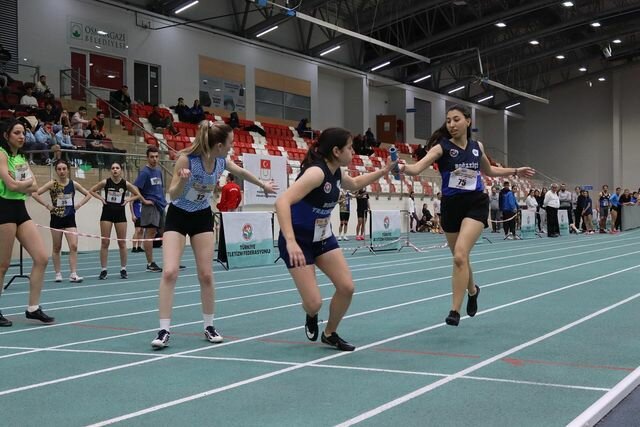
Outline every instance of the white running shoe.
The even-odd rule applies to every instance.
[[[342,236],[338,236],[337,240],[340,241],[342,240]]]
[[[78,276],[77,273],[72,273],[69,278],[69,281],[72,283],[80,283],[83,281],[83,277]]]
[[[213,326],[207,326],[205,330],[204,329],[204,334],[207,340],[212,343],[221,343],[223,340],[223,338]]]
[[[344,241],[348,241],[350,239],[345,235],[343,238]]]
[[[154,339],[151,343],[152,347],[155,349],[161,349],[167,347],[169,342],[170,336],[170,332],[164,329],[163,329],[158,332],[156,339]]]
[[[62,282],[63,279],[62,274],[63,273],[57,272],[55,275],[55,282],[60,283],[58,282]]]

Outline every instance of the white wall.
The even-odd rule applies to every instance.
[[[179,27],[155,31],[147,30],[136,27],[134,14],[117,8],[83,0],[56,0],[54,8],[49,0],[19,1],[19,55],[30,58],[41,67],[41,73],[47,74],[50,86],[58,93],[58,70],[69,68],[71,47],[67,43],[67,14],[99,23],[109,23],[126,29],[129,40],[129,48],[126,54],[126,82],[133,84],[133,65],[136,60],[161,66],[161,102],[171,106],[178,98],[193,99],[198,98],[198,86],[199,72],[198,55],[203,55],[246,66],[247,105],[247,118],[254,118],[254,69],[258,68],[305,80],[311,81],[311,123],[318,119],[319,106],[317,65],[274,50],[266,49],[224,37],[189,28]],[[106,53],[96,49],[95,53]]]
[[[549,94],[550,105],[529,101],[523,103],[523,112],[526,120],[509,120],[508,136],[509,146],[509,159],[511,163],[532,166],[542,174],[538,177],[548,182],[554,176],[572,185],[592,185],[596,188],[605,183],[611,185],[613,180],[612,161],[612,86],[610,82],[601,83],[597,82],[590,88],[582,81],[577,81],[564,86],[558,87]]]
[[[369,124],[358,132],[364,132],[369,126],[376,135],[376,115],[384,115],[391,114],[389,110],[389,105],[390,97],[388,92],[386,89],[369,86]]]
[[[614,177],[617,186],[629,188],[632,192],[640,188],[640,66],[631,67],[614,74],[613,79],[614,92],[613,97],[613,125],[615,129],[613,133],[614,145],[618,144],[620,156],[613,159],[614,174],[619,175]]]
[[[319,111],[316,122],[312,123],[313,127],[319,129],[324,129],[330,127],[345,127],[345,83],[344,78],[330,73],[319,71],[318,76],[318,89]]]

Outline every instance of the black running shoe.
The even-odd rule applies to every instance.
[[[460,315],[458,312],[451,310],[445,320],[446,324],[449,325],[454,326],[458,326],[460,319]]]
[[[128,277],[128,275],[126,269],[121,269],[120,271],[120,275],[121,279],[127,279]]]
[[[478,308],[477,301],[480,290],[479,286],[475,285],[476,291],[475,295],[472,296],[468,294],[466,311],[469,316],[472,317],[477,313]]]
[[[182,270],[188,268],[184,265],[179,265],[179,269]]]
[[[214,326],[207,326],[205,329],[204,334],[207,340],[212,343],[220,343],[223,341],[223,337],[217,331]]]
[[[161,349],[167,347],[170,337],[170,332],[164,329],[163,329],[158,332],[156,339],[154,339],[151,343],[151,344],[154,349]]]
[[[317,341],[319,331],[318,326],[318,315],[310,316],[307,314],[306,316],[305,331],[307,338],[311,341]]]
[[[149,263],[151,264],[147,264],[146,271],[151,272],[162,272],[162,268],[161,268],[154,262]]]
[[[324,343],[334,347],[341,351],[354,351],[356,347],[350,344],[338,336],[338,334],[334,332],[328,338],[323,331],[321,337],[321,341]]]
[[[105,280],[107,277],[107,270],[102,270],[99,275],[99,280]]]
[[[10,327],[12,326],[12,322],[4,317],[0,311],[0,327]]]
[[[32,312],[27,311],[26,309],[25,314],[27,319],[31,319],[38,320],[44,323],[51,323],[55,321],[55,318],[51,317],[47,315],[42,311],[41,307],[38,307],[38,309]]]

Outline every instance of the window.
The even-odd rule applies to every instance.
[[[288,120],[297,122],[304,118],[310,118],[310,97],[303,96],[261,87],[256,87],[256,115]]]

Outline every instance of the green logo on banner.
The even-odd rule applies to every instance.
[[[245,241],[249,241],[252,239],[253,235],[253,228],[251,224],[247,223],[242,226],[242,237]]]
[[[79,39],[83,38],[82,37],[83,28],[82,24],[81,24],[73,22],[71,24],[71,34],[72,38]]]

